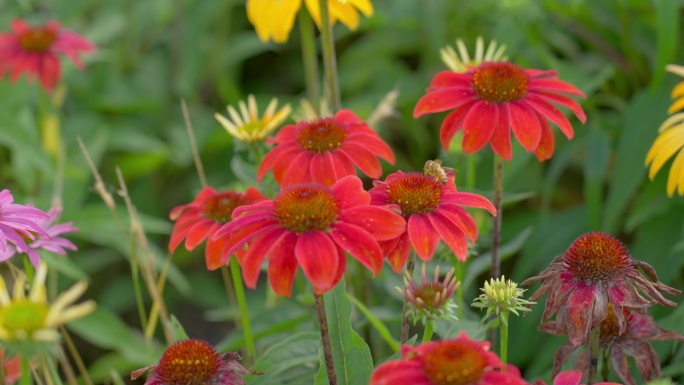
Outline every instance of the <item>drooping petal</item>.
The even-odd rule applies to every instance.
[[[504,113],[504,109],[500,109],[501,112],[498,116],[499,121],[495,124],[495,128],[490,141],[490,145],[495,152],[505,160],[512,160],[511,131],[511,125],[508,113]]]
[[[512,130],[514,134],[525,150],[529,152],[534,151],[537,147],[541,138],[541,126],[537,115],[534,110],[524,103],[515,102],[507,104],[508,111],[508,115]]]
[[[442,202],[447,203],[451,203],[455,204],[459,206],[463,206],[479,208],[485,209],[493,215],[496,215],[496,209],[492,203],[486,198],[478,194],[462,192],[449,192],[442,195]]]
[[[440,130],[440,143],[445,150],[448,150],[450,143],[454,136],[462,127],[467,113],[475,102],[467,102],[457,108],[453,111],[449,113],[442,123]]]
[[[556,107],[542,98],[534,95],[530,95],[526,98],[525,102],[544,117],[556,124],[569,140],[573,139],[574,133],[573,128],[566,116]],[[545,121],[545,118],[540,120]]]
[[[363,229],[357,226],[342,222],[333,225],[333,229],[330,233],[335,243],[355,258],[375,275],[379,273],[382,267],[383,257],[380,247],[375,239],[367,232]]]
[[[568,299],[567,305],[568,327],[568,338],[573,344],[578,345],[585,341],[592,326],[592,317],[594,305],[594,296],[595,290],[593,287],[582,284],[577,284]]]
[[[414,109],[413,114],[414,118],[417,118],[425,114],[439,112],[455,108],[465,103],[473,98],[473,91],[468,89],[459,89],[445,88],[429,91],[427,94],[420,98]]]
[[[311,282],[316,293],[321,294],[331,289],[334,281],[337,275],[340,262],[339,254],[335,245],[328,235],[323,232],[318,230],[303,233],[299,235],[295,248],[295,256],[305,275]]]
[[[379,178],[382,174],[382,168],[378,159],[374,155],[374,154],[367,149],[356,143],[350,142],[346,142],[340,149],[341,152],[348,156],[359,169],[365,174],[372,178]]]
[[[430,213],[426,214],[432,226],[461,262],[465,261],[467,257],[467,243],[464,234],[459,230],[457,225],[451,221],[448,217],[443,216],[438,210]]]
[[[241,263],[243,270],[243,275],[246,287],[255,288],[262,263],[272,253],[274,249],[281,247],[281,240],[287,235],[292,233],[282,228],[274,228],[272,231],[263,233],[256,237],[249,245],[247,253],[242,259]]]
[[[269,281],[275,293],[281,296],[291,296],[292,286],[297,268],[297,260],[295,256],[295,247],[298,236],[294,233],[290,233],[281,239],[280,246],[271,250],[268,266],[268,273]]]
[[[541,129],[541,138],[539,144],[534,152],[535,155],[539,161],[544,161],[551,158],[554,151],[555,141],[554,134],[549,123],[544,119],[540,117]]]
[[[360,179],[356,175],[351,175],[340,179],[331,188],[331,190],[336,199],[339,209],[343,212],[349,208],[361,205],[368,205],[370,202],[370,194],[363,189],[363,185]]]
[[[412,245],[418,256],[424,261],[428,261],[432,258],[439,240],[439,235],[432,226],[429,220],[425,214],[414,214],[409,217],[408,224],[408,234]]]
[[[536,78],[530,80],[529,85],[529,91],[539,91],[560,93],[564,93],[574,95],[584,98],[587,96],[583,92],[574,86],[569,83],[557,79],[543,78]]]
[[[345,211],[338,217],[338,221],[349,223],[360,227],[372,235],[376,239],[381,241],[395,238],[402,234],[406,229],[406,222],[401,216],[385,208],[376,206],[359,206]]]
[[[380,242],[381,247],[392,269],[395,273],[400,274],[407,262],[411,251],[411,243],[407,232],[395,239]]]
[[[473,105],[466,115],[464,121],[463,151],[466,153],[473,153],[483,148],[490,139],[495,130],[495,125],[499,123],[499,118],[500,108],[494,103],[488,103],[483,101],[479,101]]]

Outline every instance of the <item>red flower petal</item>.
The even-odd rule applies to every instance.
[[[331,192],[335,196],[339,209],[343,211],[349,208],[360,205],[368,205],[370,202],[370,194],[363,189],[363,185],[360,179],[355,175],[349,175],[337,181],[331,188]]]
[[[185,246],[188,251],[192,251],[195,247],[205,240],[209,234],[209,231],[216,222],[207,219],[203,219],[194,224],[189,230],[188,235],[185,242]]]
[[[392,240],[379,242],[380,246],[392,269],[395,273],[400,274],[407,262],[411,251],[411,244],[407,231],[399,237]]]
[[[436,75],[432,80],[427,90],[431,90],[439,88],[461,88],[470,89],[471,85],[470,83],[471,79],[466,74],[459,73],[452,71],[442,71]]]
[[[554,134],[549,123],[544,119],[540,117],[540,121],[542,129],[542,134],[540,142],[534,153],[539,161],[544,161],[550,158],[554,151],[555,142]]]
[[[425,214],[414,214],[409,217],[408,224],[408,232],[411,243],[418,256],[424,261],[429,261],[433,255],[440,238],[439,235],[431,225]]]
[[[257,181],[261,181],[269,170],[273,169],[274,177],[277,181],[282,180],[282,176],[291,162],[286,161],[300,152],[302,150],[294,146],[282,145],[278,145],[266,154],[259,165],[257,172]]]
[[[466,89],[443,88],[431,91],[419,99],[418,103],[414,109],[413,114],[414,118],[417,118],[425,114],[439,112],[455,108],[473,99],[473,91]]]
[[[463,152],[468,153],[472,153],[481,149],[490,139],[495,129],[495,125],[499,122],[498,116],[501,112],[497,104],[480,101],[475,104],[468,112],[464,120]]]
[[[305,275],[311,282],[317,294],[321,294],[331,289],[334,281],[337,275],[340,262],[340,257],[334,243],[327,234],[318,230],[305,232],[299,235],[295,248],[295,256]]]
[[[556,79],[543,78],[535,79],[530,79],[529,86],[529,91],[538,91],[558,93],[565,93],[578,96],[584,98],[586,97],[584,93],[580,90],[574,86],[569,83]]]
[[[496,209],[492,203],[486,198],[478,194],[462,192],[449,192],[442,195],[442,202],[447,203],[451,203],[455,204],[459,206],[463,206],[481,208],[489,211],[492,215],[496,215]]]
[[[291,161],[280,182],[281,186],[284,186],[292,184],[305,183],[310,181],[311,177],[309,171],[309,165],[313,156],[312,154],[308,152],[302,152]]]
[[[449,218],[473,243],[477,240],[478,234],[477,225],[473,219],[464,209],[452,204],[442,204],[439,211],[443,215]]]
[[[512,160],[512,152],[511,139],[509,115],[508,113],[504,113],[504,110],[500,110],[499,116],[499,121],[495,126],[494,132],[489,143],[494,151],[505,160]]]
[[[230,256],[232,255],[245,246],[252,238],[269,231],[271,231],[275,228],[279,228],[275,221],[264,223],[258,222],[236,228],[234,232],[230,233],[229,239],[226,243],[221,253],[221,264],[226,264]],[[213,236],[221,236],[221,232],[225,226]]]
[[[440,130],[440,140],[442,147],[447,151],[451,141],[455,135],[462,127],[467,113],[475,102],[472,102],[467,102],[448,114],[444,121],[442,123]]]
[[[553,385],[580,385],[581,380],[582,376],[582,372],[578,370],[568,370],[557,375],[554,380]]]
[[[586,122],[586,117],[585,113],[579,104],[574,100],[570,98],[565,96],[552,93],[542,92],[536,92],[527,95],[540,95],[542,98],[547,99],[571,110],[582,124]]]
[[[539,144],[541,137],[541,126],[536,113],[527,104],[515,102],[507,104],[508,114],[509,121],[514,134],[526,151],[534,151]]]
[[[43,54],[39,63],[39,72],[41,83],[46,90],[52,91],[59,79],[61,74],[61,66],[59,61],[56,56],[48,53]]]
[[[268,275],[271,286],[277,295],[284,296],[290,296],[291,294],[293,281],[297,270],[297,261],[295,257],[295,246],[297,239],[296,233],[288,233],[281,241],[280,247],[276,248],[271,251],[271,257],[269,258]]]
[[[578,345],[584,342],[592,325],[592,316],[594,304],[594,296],[595,290],[593,287],[582,284],[578,284],[573,290],[568,299],[567,306],[567,317],[569,318],[567,323],[568,329],[568,338],[574,345]]]
[[[333,225],[333,228],[330,234],[335,243],[355,258],[375,275],[379,273],[382,267],[383,257],[382,252],[376,240],[368,232],[357,226],[342,222]]]
[[[363,143],[368,150],[385,160],[390,164],[394,164],[396,159],[390,146],[386,143],[377,135],[370,135],[366,133],[355,133],[348,136],[347,140],[353,140],[358,143]]]
[[[218,269],[222,266],[221,253],[229,237],[223,236],[224,237],[213,238],[210,236],[207,242],[205,250],[205,260],[207,269],[211,271]],[[216,223],[210,232],[212,234],[222,225]]]
[[[330,186],[343,175],[344,177],[344,170],[337,167],[336,163],[333,159],[332,155],[328,150],[322,154],[314,154],[310,162],[310,175],[315,182]]]
[[[405,384],[416,385],[435,385],[425,374],[425,370],[423,365],[420,361],[416,360],[411,361],[407,360],[390,360],[377,367],[374,371],[369,385],[401,385]]]
[[[572,139],[574,135],[574,131],[572,126],[566,116],[555,106],[541,98],[530,94],[526,100],[529,105],[544,117],[558,126],[568,139]]]
[[[379,178],[382,174],[382,168],[378,159],[374,155],[374,154],[367,149],[356,143],[345,142],[339,151],[345,153],[362,172],[371,178]]]
[[[262,234],[255,238],[249,245],[247,253],[242,260],[243,276],[247,287],[255,288],[262,263],[272,252],[276,248],[280,248],[284,236],[291,233],[283,228],[275,228],[270,231]]]
[[[435,212],[428,213],[427,216],[434,229],[438,232],[440,236],[457,257],[459,261],[464,262],[467,258],[467,242],[463,233],[459,229],[456,223],[452,222],[449,218],[443,215],[438,211],[433,211]]]
[[[386,208],[377,206],[358,206],[347,210],[340,214],[338,218],[339,221],[350,223],[360,227],[372,235],[376,239],[382,241],[392,239],[397,237],[406,231],[406,221],[399,215]]]

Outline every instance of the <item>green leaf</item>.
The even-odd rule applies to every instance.
[[[342,280],[337,287],[324,295],[325,306],[337,379],[339,385],[363,385],[368,384],[373,368],[373,362],[369,347],[363,339],[352,329],[351,318],[351,304],[347,297],[344,280]],[[325,363],[321,355],[321,363],[315,381],[315,385],[327,385],[328,381]]]
[[[400,344],[392,336],[389,330],[383,322],[379,319],[360,301],[354,297],[350,294],[347,294],[348,298],[366,317],[376,330],[392,349],[392,350],[396,351],[400,350]]]
[[[268,385],[295,384],[295,382],[289,382],[295,379],[302,384],[307,383],[311,383],[313,379],[313,373],[312,368],[318,360],[319,355],[320,337],[316,332],[303,332],[291,336],[271,346],[254,364],[250,369],[262,372],[265,374],[258,376],[249,375],[245,378],[248,385]]]
[[[188,335],[182,325],[176,317],[176,316],[172,314],[168,322],[175,342],[181,341],[189,339]]]
[[[680,2],[673,0],[655,0],[657,35],[657,58],[654,70],[653,80],[651,84],[652,88],[657,88],[662,84],[665,73],[664,69],[666,65],[670,63],[674,60],[678,42],[679,33],[679,14]]]

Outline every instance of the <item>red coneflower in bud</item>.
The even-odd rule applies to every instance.
[[[459,259],[463,262],[467,256],[467,238],[475,242],[478,236],[478,231],[474,220],[462,206],[482,208],[496,216],[496,210],[489,200],[481,195],[456,191],[453,170],[446,173],[446,181],[432,175],[418,172],[406,172],[398,171],[388,176],[384,181],[375,180],[373,189],[369,190],[374,205],[395,205],[400,208],[402,216],[407,220],[407,231],[395,239],[381,243],[384,253],[395,272],[400,273],[408,259],[412,247],[423,261],[430,261],[441,238]]]
[[[164,352],[157,366],[150,366],[131,372],[131,380],[135,380],[147,372],[151,371],[144,385],[245,385],[244,374],[257,374],[245,368],[240,363],[240,357],[238,353],[219,354],[209,343],[196,339],[189,339],[175,343]]]
[[[335,116],[289,125],[282,128],[274,138],[267,141],[277,144],[263,159],[258,170],[257,179],[261,180],[268,171],[272,170],[276,182],[280,185],[314,182],[330,186],[337,180],[348,175],[356,175],[355,166],[371,178],[379,178],[383,172],[377,156],[394,165],[395,158],[391,149],[369,125],[349,110],[341,110]]]
[[[22,72],[26,72],[30,81],[37,75],[42,85],[47,91],[51,91],[61,76],[61,67],[58,56],[65,55],[81,70],[84,66],[78,54],[94,52],[95,47],[89,40],[67,29],[63,28],[55,21],[51,21],[44,25],[38,26],[30,26],[23,20],[17,19],[12,21],[10,33],[0,34],[0,76],[9,73],[11,81],[16,81]]]
[[[669,330],[663,329],[657,326],[650,315],[623,308],[622,311],[626,326],[623,332],[620,331],[620,325],[610,304],[606,317],[600,324],[600,348],[609,352],[613,368],[625,385],[637,385],[632,373],[627,357],[632,357],[643,380],[647,381],[661,377],[659,358],[649,341],[654,340],[660,341],[669,340],[684,341],[684,336]],[[559,349],[554,358],[554,372],[558,372],[571,353],[579,347],[568,342]],[[590,363],[589,352],[585,350],[577,358],[576,368],[586,372],[589,367]]]
[[[206,265],[209,270],[215,270],[227,261],[221,261],[221,252],[227,240],[227,237],[213,237],[220,227],[231,220],[231,215],[236,208],[243,205],[254,204],[267,198],[254,188],[249,188],[243,193],[230,190],[218,192],[211,187],[205,187],[191,203],[175,207],[170,213],[170,219],[175,221],[168,247],[171,254],[185,239],[185,246],[188,251],[192,251],[198,245],[208,238],[205,251]]]
[[[378,241],[395,238],[405,231],[406,224],[402,217],[387,208],[370,205],[370,195],[363,188],[361,180],[355,174],[340,179],[331,187],[314,183],[292,185],[282,190],[275,199],[237,208],[233,213],[233,220],[220,229],[216,236],[228,235],[229,239],[223,251],[223,259],[248,245],[246,255],[237,258],[241,265],[246,285],[254,289],[263,260],[269,258],[268,274],[271,285],[278,295],[290,295],[293,281],[298,264],[312,284],[316,294],[322,294],[334,288],[343,275],[346,263],[344,252],[346,251],[376,275],[382,268],[383,257]]]
[[[489,351],[490,342],[481,342],[469,339],[463,331],[458,338],[448,340],[427,342],[415,347],[408,345],[402,346],[402,358],[388,361],[376,368],[371,377],[370,385],[529,385],[526,381],[520,377],[518,369],[511,365],[503,365],[501,361],[497,355]]]
[[[421,279],[419,284],[415,283],[411,274],[406,270],[404,277],[405,289],[396,288],[409,304],[408,314],[413,318],[414,323],[421,319],[425,325],[428,320],[441,319],[457,319],[454,311],[456,306],[452,300],[452,297],[459,284],[454,276],[454,269],[450,270],[441,281],[439,265],[435,270],[431,280],[429,279],[426,270],[426,266],[424,263],[421,270]]]
[[[612,314],[616,317],[619,333],[625,332],[626,323],[621,307],[641,308],[657,303],[668,306],[675,306],[675,303],[663,297],[661,292],[678,295],[679,291],[660,282],[654,269],[646,263],[632,258],[625,247],[619,240],[604,232],[590,232],[578,237],[570,246],[566,252],[554,259],[547,269],[537,276],[528,279],[522,284],[529,284],[536,281],[543,281],[541,286],[529,299],[533,301],[548,293],[542,322],[557,313],[555,322],[542,323],[541,329],[554,335],[567,333],[572,344],[577,346],[587,340],[590,329],[598,324]],[[640,268],[651,281],[641,275]]]
[[[510,160],[512,156],[511,141],[511,130],[526,151],[532,151],[540,161],[550,158],[554,150],[554,134],[548,121],[558,126],[569,140],[575,135],[572,126],[567,118],[553,103],[569,108],[583,124],[587,118],[579,104],[563,94],[585,97],[583,93],[571,84],[559,80],[557,72],[522,68],[507,62],[485,62],[462,73],[447,71],[441,72],[434,77],[425,95],[418,102],[413,113],[416,118],[425,114],[454,109],[443,121],[440,132],[441,145],[447,150],[451,140],[460,129],[464,129],[462,148],[465,153],[474,153],[489,143],[495,152],[505,159]]]

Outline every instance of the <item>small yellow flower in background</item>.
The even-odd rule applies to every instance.
[[[228,132],[231,135],[241,141],[249,143],[263,140],[267,136],[279,127],[291,113],[291,107],[287,104],[278,110],[278,100],[275,98],[271,100],[264,113],[260,118],[257,105],[253,95],[249,95],[247,102],[241,101],[238,104],[239,112],[234,106],[228,106],[227,109],[231,119],[225,117],[221,114],[215,113],[215,117]]]
[[[310,14],[317,25],[320,25],[320,10],[318,0],[247,0],[247,14],[249,21],[253,24],[260,39],[265,42],[272,40],[277,43],[283,43],[287,41],[299,9],[304,1]],[[338,20],[344,24],[350,29],[355,30],[358,26],[360,18],[359,11],[368,17],[373,14],[373,7],[370,0],[329,0],[329,6],[331,19],[333,24]]]
[[[507,61],[509,57],[505,56],[506,45],[499,45],[495,40],[491,40],[485,52],[484,45],[484,40],[480,35],[476,41],[476,45],[475,52],[472,58],[470,56],[463,40],[458,38],[456,41],[456,49],[450,45],[440,49],[440,55],[442,60],[447,67],[453,71],[461,73],[467,71],[467,67],[481,64],[483,62],[492,62]]]
[[[684,195],[684,151],[681,150],[684,146],[684,112],[679,112],[671,116],[662,123],[659,129],[659,133],[647,155],[646,160],[646,164],[650,167],[649,172],[649,178],[653,179],[658,172],[670,158],[674,158],[669,174],[667,186],[667,192],[668,196],[672,196],[676,190],[679,195]],[[673,89],[672,94],[674,101],[668,110],[668,114],[672,114],[684,108],[684,81],[680,81]],[[669,65],[665,68],[670,72],[678,75],[684,77],[684,66]]]
[[[91,300],[86,301],[77,305],[72,304],[86,291],[87,285],[84,281],[78,282],[65,292],[59,295],[52,304],[48,303],[45,286],[45,281],[47,273],[47,266],[42,262],[38,268],[28,294],[25,289],[26,277],[22,275],[15,280],[12,295],[8,291],[4,279],[0,276],[0,340],[13,341],[17,340],[38,341],[53,341],[59,338],[56,327],[85,316],[95,309],[95,302]]]

